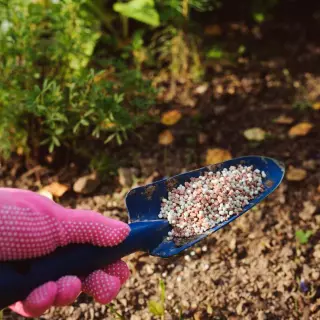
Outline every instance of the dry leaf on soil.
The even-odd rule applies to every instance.
[[[172,132],[169,130],[165,130],[159,134],[158,140],[159,144],[164,145],[169,145],[173,142],[174,138]]]
[[[222,30],[220,26],[216,24],[212,25],[208,25],[205,29],[204,33],[207,35],[216,36],[220,36],[222,34]]]
[[[24,149],[22,147],[18,147],[16,151],[16,153],[20,156],[22,156],[24,153]]]
[[[220,163],[224,161],[230,160],[232,157],[231,153],[227,150],[218,148],[214,148],[212,149],[208,149],[206,155],[206,165],[208,165]]]
[[[92,173],[78,178],[73,185],[73,191],[80,194],[89,194],[94,192],[100,184],[100,180],[98,174],[95,172]]]
[[[199,144],[204,144],[206,143],[208,139],[208,135],[204,133],[200,132],[198,135],[198,140]]]
[[[49,185],[45,186],[42,190],[49,192],[51,194],[56,197],[60,197],[63,196],[64,193],[68,191],[69,187],[67,185],[61,184],[57,182],[54,182]]]
[[[314,110],[320,110],[320,102],[317,102],[313,104],[312,107]]]
[[[223,94],[224,90],[224,89],[222,85],[217,85],[215,88],[216,93],[219,94]]]
[[[295,121],[294,120],[292,117],[284,116],[286,115],[281,115],[275,119],[274,120],[275,123],[280,124],[291,124]]]
[[[303,204],[303,209],[299,214],[299,216],[302,220],[307,221],[312,219],[313,215],[316,211],[317,210],[317,206],[311,201],[305,201]]]
[[[39,194],[43,196],[49,198],[47,199],[53,200],[53,196],[50,192],[43,189],[41,189],[41,190],[37,192]]]
[[[168,126],[174,125],[176,123],[180,120],[182,116],[180,111],[176,110],[172,110],[164,113],[163,114],[161,119],[161,123]]]
[[[205,84],[202,84],[195,88],[194,93],[194,94],[201,95],[205,93],[208,89],[209,85],[208,83],[203,83]]]
[[[290,137],[303,136],[307,135],[313,127],[313,126],[311,123],[307,122],[302,122],[290,128],[288,134]]]
[[[307,175],[307,171],[303,169],[294,167],[293,166],[289,166],[286,176],[287,180],[292,181],[301,181],[305,179]]]
[[[257,127],[256,128],[252,128],[245,130],[243,134],[244,134],[245,138],[250,141],[262,141],[264,140],[266,136],[266,132],[262,129]]]

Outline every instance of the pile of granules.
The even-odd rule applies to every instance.
[[[253,166],[240,166],[233,166],[216,173],[210,171],[206,173],[198,178],[191,178],[189,182],[185,182],[184,185],[180,185],[172,190],[168,194],[168,199],[162,199],[161,208],[159,218],[163,218],[167,219],[173,228],[168,235],[168,241],[175,237],[189,237],[200,234],[224,221],[228,220],[231,216],[239,214],[248,203],[260,193],[264,191],[262,179],[266,177],[265,172],[258,169],[254,170]]]

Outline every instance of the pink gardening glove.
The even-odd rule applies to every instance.
[[[107,218],[93,211],[66,209],[45,197],[30,191],[6,188],[0,188],[0,261],[35,258],[52,252],[58,247],[73,243],[89,243],[99,246],[114,246],[122,242],[130,232],[129,226],[122,222]],[[120,260],[92,273],[84,279],[71,275],[66,275],[55,282],[51,281],[42,285],[30,293],[26,300],[17,302],[9,308],[26,317],[37,317],[44,313],[50,306],[62,306],[72,303],[82,291],[94,297],[96,301],[105,304],[110,302],[118,293],[122,284],[127,280],[130,274],[129,270],[125,263]]]

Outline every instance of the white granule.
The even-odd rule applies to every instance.
[[[159,214],[159,218],[167,219],[174,229],[168,234],[168,241],[175,237],[189,237],[203,233],[207,230],[227,220],[232,216],[241,213],[242,209],[254,198],[264,190],[262,179],[266,177],[265,172],[257,169],[253,170],[253,166],[244,166],[240,165],[236,167],[232,166],[228,169],[224,169],[220,172],[207,172],[198,178],[191,178],[189,182],[185,182],[184,185],[180,185],[172,190],[168,194],[168,199],[162,199],[161,209]]]

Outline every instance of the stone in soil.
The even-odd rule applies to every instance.
[[[96,173],[92,173],[92,174],[80,177],[74,184],[73,187],[74,192],[82,194],[90,194],[94,192],[100,184],[100,180]]]

